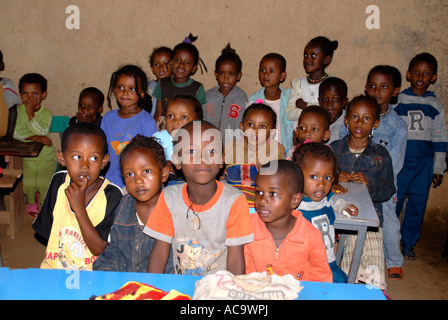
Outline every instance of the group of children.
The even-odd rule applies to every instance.
[[[45,78],[35,74],[25,75],[19,82],[20,101],[12,104],[17,107],[14,139],[41,141],[45,146],[38,158],[24,158],[24,186],[29,212],[36,212],[33,228],[49,241],[42,267],[206,275],[225,268],[235,274],[258,272],[294,275],[298,280],[346,282],[356,235],[346,237],[342,264],[336,265],[335,252],[338,236],[333,224],[338,214],[358,215],[357,204],[345,202],[342,195],[348,191],[339,184],[349,182],[365,184],[380,220],[380,227],[367,233],[357,281],[374,284],[385,290],[386,267],[389,278],[403,279],[402,261],[416,259],[414,248],[418,239],[431,183],[436,187],[442,182],[448,144],[443,105],[428,88],[437,78],[437,60],[427,53],[417,55],[410,63],[406,75],[411,87],[401,92],[401,73],[392,66],[376,66],[368,74],[364,93],[349,101],[347,84],[342,80],[325,72],[339,43],[323,37],[313,38],[304,49],[303,66],[307,75],[291,82],[291,89],[280,86],[286,80],[286,60],[279,53],[269,53],[261,59],[258,73],[262,89],[249,97],[237,85],[242,76],[242,61],[229,44],[224,48],[215,65],[217,86],[206,91],[201,83],[192,78],[202,61],[193,43],[197,38],[190,36],[173,48],[161,47],[154,50],[150,58],[151,69],[157,79],[148,82],[145,74],[138,66],[126,65],[112,74],[107,99],[110,108],[113,95],[119,108],[108,111],[102,118],[104,96],[97,88],[87,88],[80,93],[77,114],[63,134],[61,150],[56,153],[49,138],[51,112],[40,105],[47,95]],[[67,169],[54,174],[56,160]],[[399,218],[406,197],[408,203],[400,225]],[[371,278],[372,266],[376,276]]]

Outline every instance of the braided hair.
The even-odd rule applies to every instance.
[[[204,62],[203,61],[199,56],[199,52],[196,46],[193,43],[199,38],[196,36],[194,36],[190,33],[183,41],[175,46],[172,51],[171,59],[174,59],[174,56],[178,50],[185,50],[189,51],[192,55],[194,59],[193,61],[195,66],[196,65],[200,64],[199,65],[201,69],[201,74],[203,74],[203,72],[202,68],[204,68],[206,72],[208,72],[207,67],[206,67]]]
[[[239,56],[236,52],[236,50],[231,47],[230,43],[228,43],[225,48],[221,51],[221,54],[216,61],[215,66],[215,70],[218,70],[220,65],[224,62],[228,62],[229,61],[235,63],[237,69],[237,73],[241,72],[242,68],[242,61]]]
[[[149,113],[151,113],[152,107],[152,100],[150,96],[146,92],[148,84],[147,76],[144,71],[140,68],[134,65],[125,65],[118,70],[112,74],[110,81],[107,98],[109,108],[112,109],[111,102],[111,97],[114,92],[117,82],[118,77],[122,75],[130,76],[134,78],[135,82],[135,88],[137,93],[139,97],[138,106]],[[144,93],[143,99],[140,95],[141,92],[145,92]],[[118,102],[119,107],[121,107]]]

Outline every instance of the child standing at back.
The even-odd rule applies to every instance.
[[[337,161],[336,157],[330,148],[322,143],[311,142],[300,145],[295,151],[293,157],[293,161],[298,164],[303,173],[304,179],[304,184],[303,199],[298,208],[306,219],[312,223],[321,233],[326,249],[327,259],[333,275],[333,282],[342,283],[347,282],[347,275],[339,267],[336,262],[335,249],[336,242],[334,224],[336,218],[336,214],[343,215],[345,210],[349,216],[356,216],[358,212],[358,208],[335,195],[331,192],[337,173]]]
[[[286,160],[271,161],[261,168],[260,174],[256,176],[255,199],[256,213],[251,215],[254,231],[254,241],[244,246],[246,273],[257,272],[265,272],[282,276],[286,274],[292,274],[297,280],[332,282],[332,276],[325,252],[325,245],[318,229],[305,219],[300,211],[295,210],[301,202],[304,188],[303,175],[299,167],[293,162]],[[272,172],[270,168],[277,168]]]
[[[339,168],[339,182],[349,182],[365,184],[367,188],[380,221],[380,226],[377,231],[367,231],[362,254],[356,280],[377,286],[382,289],[386,288],[384,264],[383,238],[381,225],[383,208],[382,204],[391,198],[395,192],[394,177],[392,161],[387,150],[382,146],[372,141],[371,134],[380,124],[380,107],[376,99],[366,96],[357,96],[348,105],[344,121],[350,133],[342,139],[332,142],[331,147],[338,160]],[[341,269],[348,274],[353,254],[356,235],[348,235],[344,245],[345,250],[341,265]]]
[[[260,82],[263,88],[249,97],[250,103],[253,103],[260,99],[261,99],[263,103],[271,107],[277,115],[277,120],[275,126],[278,129],[275,138],[279,142],[288,150],[293,144],[292,134],[294,129],[294,122],[287,119],[286,109],[290,93],[290,89],[283,89],[280,84],[285,81],[287,75],[286,70],[286,61],[284,57],[277,53],[269,53],[261,59],[258,73]]]
[[[153,92],[157,84],[160,79],[170,77],[172,73],[171,68],[171,61],[172,49],[164,46],[154,49],[150,56],[150,64],[151,70],[156,78],[155,80],[153,79],[148,82],[148,88],[147,93],[151,96],[153,96]],[[157,104],[157,100],[154,96],[152,99],[152,107],[151,114],[154,118]]]
[[[222,53],[216,61],[215,68],[215,75],[218,85],[206,91],[207,104],[203,106],[204,110],[204,120],[211,122],[219,129],[224,137],[226,128],[234,130],[239,128],[239,125],[242,120],[244,109],[247,103],[247,94],[236,85],[240,80],[242,76],[242,62],[239,56],[234,49],[232,49],[229,43],[222,51]]]
[[[338,41],[330,41],[327,37],[319,36],[309,41],[304,50],[303,57],[303,66],[307,75],[293,80],[291,84],[291,92],[288,103],[286,112],[289,120],[295,121],[299,118],[301,111],[310,105],[317,105],[318,103],[319,86],[322,81],[329,77],[325,70],[329,66],[332,61],[334,52],[338,47]]]
[[[132,272],[146,272],[149,256],[155,240],[143,233],[143,227],[154,208],[161,192],[163,183],[168,179],[168,168],[165,160],[163,147],[154,139],[138,135],[133,138],[120,155],[120,161],[123,175],[128,193],[122,198],[120,203],[117,207],[115,219],[109,235],[109,243],[104,251],[93,264],[93,270]],[[173,273],[173,265],[169,262],[164,273]]]
[[[205,121],[194,121],[187,124],[178,131],[175,141],[175,151],[173,155],[173,163],[182,170],[186,180],[186,184],[180,184],[167,187],[163,190],[155,207],[146,224],[145,233],[157,239],[149,257],[148,272],[162,273],[168,260],[171,243],[176,274],[201,275],[211,274],[221,270],[227,270],[234,274],[244,274],[245,269],[243,245],[253,240],[253,233],[248,206],[244,195],[237,189],[216,180],[223,162],[222,147],[222,138],[220,132],[216,127]]]
[[[196,97],[202,106],[207,103],[204,86],[201,83],[191,78],[196,72],[199,66],[202,61],[199,56],[199,52],[197,48],[193,43],[197,38],[190,34],[183,42],[176,45],[173,49],[171,63],[172,76],[164,78],[159,80],[153,92],[153,96],[157,99],[156,109],[154,117],[158,124],[160,123],[159,128],[161,128],[165,125],[164,118],[158,119],[161,117],[165,117],[167,104],[170,98],[178,94],[190,95]]]
[[[34,230],[48,241],[45,256],[40,268],[92,270],[92,265],[96,258],[106,248],[108,235],[114,219],[114,212],[122,196],[122,192],[118,187],[107,180],[99,176],[101,169],[108,163],[107,144],[106,137],[101,129],[91,123],[81,122],[70,126],[64,131],[61,143],[62,150],[58,150],[57,154],[60,165],[67,167],[67,171],[60,171],[53,176],[40,213],[33,223]]]
[[[33,73],[26,74],[19,80],[19,90],[23,104],[17,108],[17,117],[14,134],[14,138],[21,141],[35,141],[44,144],[43,148],[37,157],[25,157],[23,160],[23,188],[27,203],[27,213],[34,218],[39,212],[39,208],[47,191],[49,183],[56,169],[56,153],[50,138],[50,132],[53,115],[51,111],[43,107],[42,102],[47,98],[47,80],[40,74]]]
[[[156,123],[153,117],[147,112],[141,112],[151,104],[151,97],[146,93],[147,83],[146,74],[139,67],[132,65],[126,65],[112,74],[107,98],[110,109],[111,107],[111,97],[114,93],[119,108],[110,111],[106,113],[102,121],[101,126],[105,133],[107,138],[110,165],[106,173],[106,177],[108,180],[122,188],[124,184],[121,172],[119,160],[120,153],[136,134],[141,134],[150,137],[157,131]]]
[[[394,109],[397,113],[406,122],[408,130],[406,152],[403,168],[397,177],[398,193],[398,199],[396,211],[398,217],[401,212],[406,195],[408,198],[406,208],[403,216],[401,231],[404,260],[415,260],[417,257],[415,253],[415,246],[419,238],[426,208],[431,182],[434,188],[438,187],[442,182],[444,171],[446,170],[447,134],[443,105],[433,92],[428,90],[429,86],[436,82],[438,63],[435,57],[428,53],[421,53],[414,57],[410,62],[406,76],[411,85],[398,95],[398,104]]]
[[[94,87],[89,87],[82,90],[79,96],[78,103],[78,111],[76,115],[69,120],[69,125],[73,124],[77,122],[87,122],[94,123],[96,126],[101,127],[101,123],[103,118],[101,114],[103,110],[104,98],[104,94],[98,89]]]
[[[344,128],[345,109],[348,102],[347,94],[348,90],[347,84],[342,79],[335,77],[329,77],[320,84],[319,89],[319,106],[327,110],[330,116],[330,125],[331,137],[325,144],[330,145],[333,141],[338,140],[342,137],[340,132],[342,128]]]

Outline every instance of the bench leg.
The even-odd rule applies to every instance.
[[[352,259],[348,276],[348,283],[355,283],[356,278],[358,271],[360,261],[365,239],[366,237],[367,227],[363,228],[361,228],[358,230],[356,242]]]
[[[12,239],[16,239],[15,238],[21,230],[24,224],[25,214],[25,200],[23,192],[23,187],[21,179],[10,194],[10,221],[9,225],[7,229],[7,236]]]

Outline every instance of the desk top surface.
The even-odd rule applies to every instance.
[[[18,140],[14,140],[12,143],[6,144],[0,144],[0,155],[12,156],[16,156],[33,157],[38,156],[43,147],[43,144],[38,142],[22,142]]]
[[[87,300],[93,295],[97,296],[115,291],[122,287],[126,282],[134,281],[151,285],[165,291],[176,290],[193,298],[196,281],[201,277],[195,276],[158,274],[97,271],[46,270],[38,269],[18,269],[0,268],[0,300],[9,300]],[[303,288],[299,295],[299,300],[386,300],[382,291],[374,287],[358,284],[339,284],[301,281]]]
[[[337,195],[348,201],[352,201],[357,204],[358,210],[358,216],[354,217],[350,217],[341,215],[336,215],[335,228],[338,228],[341,224],[348,225],[362,225],[374,227],[379,227],[379,219],[370,196],[367,188],[364,184],[356,183],[341,183],[342,186],[348,189],[348,192],[344,195]]]

